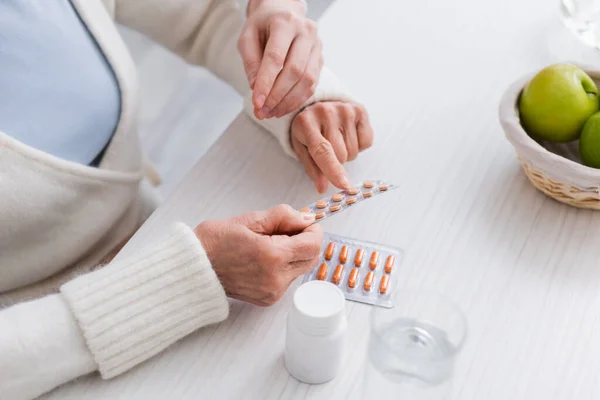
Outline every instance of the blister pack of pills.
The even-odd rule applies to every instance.
[[[332,195],[332,196],[321,199],[310,205],[301,209],[299,211],[314,213],[316,218],[315,222],[321,221],[342,211],[362,201],[370,199],[397,188],[398,187],[380,180],[366,180],[361,185],[357,185],[347,190],[341,191]]]
[[[346,299],[359,302],[390,308],[394,306],[392,294],[397,286],[397,280],[398,270],[402,262],[403,254],[401,249],[365,241],[353,239],[336,235],[325,233],[323,241],[322,252],[318,266],[311,272],[305,275],[303,281],[318,280],[328,281],[338,286],[344,293]]]

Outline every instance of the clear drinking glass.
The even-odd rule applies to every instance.
[[[374,307],[371,313],[370,322],[371,326],[365,374],[363,385],[363,399],[377,399],[436,400],[449,399],[452,391],[452,380],[455,361],[464,344],[467,334],[467,324],[463,312],[452,302],[439,294],[418,290],[399,290],[394,309]]]
[[[583,42],[589,46],[600,49],[600,0],[560,0],[560,11],[561,17],[565,26],[575,33]]]

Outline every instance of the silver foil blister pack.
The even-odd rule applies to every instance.
[[[314,213],[316,217],[315,222],[319,222],[327,218],[340,213],[345,210],[363,201],[371,199],[388,192],[397,188],[397,186],[381,180],[365,180],[362,184],[356,185],[349,189],[338,192],[328,197],[319,200],[306,207],[300,209],[300,211]]]
[[[325,233],[319,263],[314,270],[304,276],[303,282],[314,280],[321,280],[330,282],[338,286],[343,292],[346,299],[359,302],[390,308],[394,306],[393,294],[397,287],[398,274],[403,258],[403,253],[401,249],[361,240]]]

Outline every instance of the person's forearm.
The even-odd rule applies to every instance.
[[[304,15],[306,12],[306,2],[302,0],[249,0],[247,8],[247,15],[249,15],[257,9],[262,6],[270,6],[278,8],[283,8],[288,10],[294,12]]]
[[[96,370],[97,365],[86,345],[82,334],[62,295],[57,294],[16,305],[0,311],[0,399],[32,399],[66,382]]]

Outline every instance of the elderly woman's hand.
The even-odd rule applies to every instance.
[[[259,119],[282,116],[299,108],[314,93],[323,63],[321,42],[317,35],[316,23],[305,17],[302,3],[296,0],[250,0],[248,8],[248,17],[238,42],[238,48],[242,58],[250,86],[253,90],[252,100],[255,110],[255,116]]]
[[[291,129],[291,143],[295,153],[304,166],[307,173],[313,181],[318,192],[321,193],[327,190],[328,180],[340,189],[347,189],[350,184],[343,166],[344,162],[354,160],[360,152],[370,147],[373,142],[373,131],[370,124],[367,112],[363,106],[341,102],[318,102],[306,108],[294,118]]]
[[[212,220],[201,223],[194,231],[201,242],[216,273],[228,296],[257,305],[264,306],[272,305],[281,298],[295,278],[312,270],[318,263],[323,235],[318,223],[311,225],[315,219],[314,214],[307,214],[297,211],[286,205],[281,205],[262,212],[254,212],[223,220]]]

